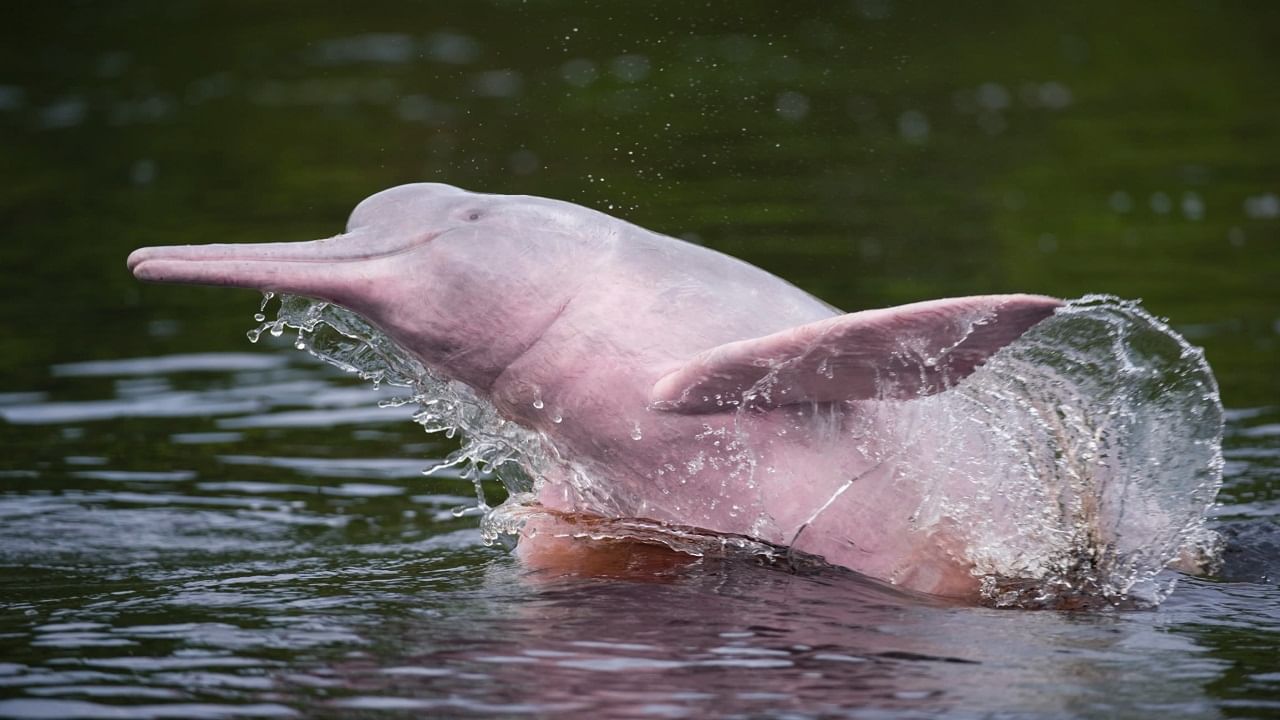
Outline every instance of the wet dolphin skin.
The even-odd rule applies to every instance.
[[[966,599],[977,598],[980,584],[963,537],[952,522],[921,523],[920,511],[949,481],[944,470],[922,488],[900,470],[922,454],[965,453],[964,441],[916,437],[913,427],[931,397],[950,394],[993,356],[1064,305],[1054,297],[1020,294],[951,298],[847,314],[757,267],[707,248],[658,234],[572,203],[536,197],[477,194],[446,185],[421,183],[391,188],[360,202],[342,235],[307,242],[155,247],[134,251],[127,266],[141,280],[243,287],[310,297],[342,306],[361,316],[439,376],[466,384],[506,419],[544,437],[557,460],[536,466],[538,503],[557,512],[639,518],[749,537],[794,548],[912,590]],[[552,541],[527,532],[519,550],[530,557]]]

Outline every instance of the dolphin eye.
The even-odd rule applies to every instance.
[[[483,215],[482,211],[476,210],[470,210],[466,215],[466,220],[471,222],[478,221]]]

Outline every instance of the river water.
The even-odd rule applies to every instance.
[[[381,188],[418,179],[568,199],[741,256],[848,310],[982,291],[1135,297],[1207,353],[1226,405],[1225,478],[1213,522],[1280,523],[1280,92],[1280,15],[1239,4],[1080,5],[1068,10],[871,1],[691,9],[678,2],[627,8],[552,3],[287,5],[216,3],[43,4],[22,9],[0,31],[0,281],[0,718],[449,717],[1266,717],[1280,712],[1280,585],[1275,577],[1184,578],[1157,609],[1054,612],[962,607],[900,592],[839,570],[710,557],[680,563],[631,550],[592,576],[530,572],[502,548],[482,544],[470,481],[421,473],[457,447],[409,422],[410,407],[377,407],[390,396],[293,350],[287,339],[247,343],[255,293],[137,285],[122,266],[130,248],[154,244],[303,239],[333,235],[355,202]]]
[[[770,567],[743,560],[709,558],[684,564],[653,563],[640,556],[595,576],[546,576],[523,569],[503,548],[483,546],[475,517],[456,517],[453,509],[474,504],[469,482],[420,474],[443,450],[396,409],[377,409],[375,393],[285,347],[272,354],[177,355],[53,366],[58,389],[3,399],[7,436],[31,458],[25,469],[6,470],[2,499],[3,618],[0,717],[197,717],[323,715],[662,717],[970,716],[980,712],[1072,716],[1263,714],[1280,692],[1275,652],[1280,638],[1280,588],[1270,583],[1231,583],[1186,578],[1159,609],[1070,613],[958,607],[902,593],[845,572]],[[1264,497],[1278,470],[1280,413],[1236,413],[1229,424],[1227,513],[1274,517],[1275,502]]]

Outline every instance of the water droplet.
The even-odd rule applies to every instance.
[[[800,93],[792,91],[787,91],[778,95],[775,100],[775,110],[779,116],[789,121],[796,122],[802,120],[809,114],[810,102],[808,97]]]
[[[533,408],[540,410],[544,408],[544,402],[539,398],[535,398],[532,403]]]
[[[831,365],[829,358],[823,358],[817,369],[818,374],[828,379],[834,379],[834,370]]]
[[[259,322],[263,322],[266,320],[266,316],[263,312],[255,313],[253,317],[255,321]]]

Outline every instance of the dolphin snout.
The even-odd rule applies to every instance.
[[[133,272],[138,264],[145,260],[149,248],[140,248],[130,253],[127,259],[126,264],[128,269]]]
[[[303,295],[331,301],[349,297],[367,282],[374,268],[397,262],[391,259],[424,246],[443,233],[439,231],[415,232],[395,232],[380,228],[360,228],[331,238],[294,242],[158,246],[138,249],[128,256],[127,266],[134,276],[143,281],[239,287]]]
[[[153,278],[146,277],[147,270],[141,267],[149,260],[153,260],[159,257],[163,257],[164,251],[171,248],[159,247],[144,247],[135,250],[129,254],[126,263],[128,270],[133,273],[136,278],[143,280],[148,280]],[[177,246],[180,248],[189,248],[194,246]]]

